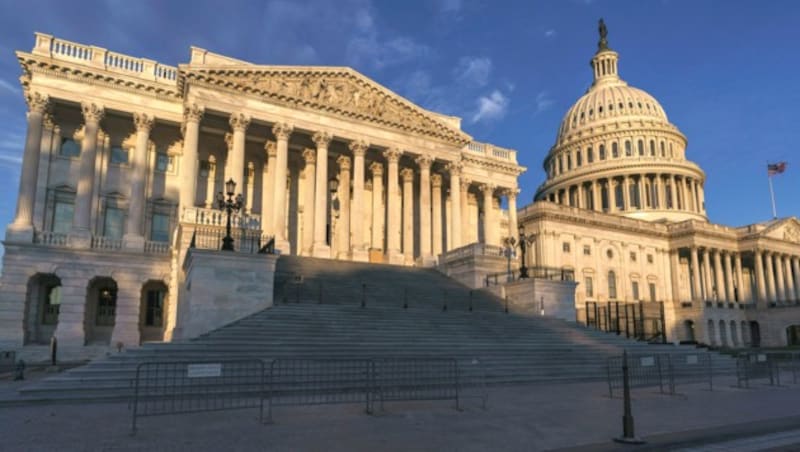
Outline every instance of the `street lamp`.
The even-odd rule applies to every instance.
[[[522,257],[521,255],[520,274],[520,279],[527,278],[529,277],[528,273],[528,269],[525,264],[526,260],[525,256],[526,254],[527,246],[533,242],[533,236],[525,236],[525,231],[523,225],[519,225],[518,231],[519,235],[519,248],[520,246]]]
[[[511,260],[514,256],[515,248],[517,242],[515,237],[511,236],[504,239],[505,246],[506,244],[505,252],[507,259],[507,281],[511,281],[513,279],[513,275],[511,269]]]
[[[221,250],[230,251],[234,251],[234,247],[233,244],[234,240],[231,236],[231,214],[240,210],[244,204],[243,198],[241,194],[234,196],[235,189],[236,185],[235,181],[231,177],[225,184],[227,199],[222,192],[218,192],[217,197],[217,207],[221,210],[227,212],[226,235],[222,240],[223,244]]]

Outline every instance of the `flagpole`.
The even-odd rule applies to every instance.
[[[777,219],[776,207],[774,193],[772,181],[772,176],[768,176],[769,184],[771,200],[773,216],[773,219]]]

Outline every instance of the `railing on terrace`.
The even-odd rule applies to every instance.
[[[199,225],[225,227],[227,220],[227,213],[216,209],[197,207],[185,207],[182,214],[180,221]],[[261,230],[261,219],[259,214],[244,214],[238,213],[231,215],[231,224],[232,228],[252,230]]]
[[[475,142],[474,141],[469,143],[465,146],[464,150],[474,154],[479,154],[490,158],[510,161],[516,163],[516,151],[491,145],[487,143]]]
[[[554,267],[537,266],[535,267],[527,267],[528,277],[530,278],[551,280],[560,281],[574,281],[574,270],[570,269],[565,269]],[[509,271],[499,273],[487,275],[485,279],[487,287],[520,280],[519,276],[519,272]]]
[[[118,250],[122,248],[123,244],[122,239],[116,239],[104,236],[99,236],[93,235],[91,241],[91,249],[114,250]]]
[[[68,234],[49,231],[37,231],[34,235],[34,243],[43,245],[54,246],[68,246]]]
[[[271,252],[271,247],[272,237],[262,233],[262,230],[240,229],[231,229],[231,236],[233,240],[234,251],[244,253],[264,253]],[[191,247],[210,250],[220,250],[222,246],[222,241],[226,234],[225,228],[211,227],[199,227],[194,230],[192,238]]]
[[[106,70],[165,84],[176,85],[178,72],[176,67],[164,65],[148,59],[133,57],[109,51],[103,48],[85,45],[56,38],[52,36],[36,32],[36,42],[32,53],[46,56],[56,59],[84,64]]]
[[[144,248],[144,253],[155,254],[166,254],[170,252],[170,244],[167,242],[149,241],[145,241]]]
[[[473,243],[443,253],[441,259],[444,263],[472,256],[504,256],[504,248],[499,246],[481,243]]]

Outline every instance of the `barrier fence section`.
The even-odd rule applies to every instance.
[[[676,385],[681,384],[707,384],[710,391],[713,391],[713,375],[712,358],[710,354],[706,353],[692,353],[688,354],[672,354],[670,357],[670,370],[672,378]]]
[[[370,386],[372,362],[367,359],[275,359],[270,366],[268,409],[268,420],[272,421],[273,406],[288,406],[338,404],[364,404],[366,413],[371,413]]]
[[[769,386],[780,385],[780,376],[776,364],[775,357],[765,352],[744,352],[737,355],[736,359],[737,379],[737,386],[749,389],[751,381],[756,380],[769,380]]]
[[[460,410],[459,393],[459,371],[457,361],[451,358],[389,358],[372,360],[372,381],[376,399],[380,401],[382,411],[386,401],[455,400],[456,408]]]
[[[634,354],[628,356],[628,367],[629,383],[631,388],[658,387],[660,392],[672,395],[675,394],[675,387],[670,368],[670,358],[668,354],[650,354],[644,355]],[[620,355],[607,359],[607,369],[609,393],[609,397],[614,398],[614,390],[621,390],[623,386],[623,374],[622,369],[624,357]]]
[[[141,417],[196,412],[255,408],[259,408],[259,419],[262,423],[265,394],[265,366],[261,360],[229,360],[210,362],[147,362],[137,365],[132,404],[132,435],[137,431],[137,419]]]
[[[798,384],[798,374],[800,374],[800,353],[796,352],[768,352],[768,357],[774,361],[778,380],[780,383],[781,373],[787,372],[791,374],[793,384]]]

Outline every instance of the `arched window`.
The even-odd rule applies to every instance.
[[[618,158],[619,156],[618,144],[617,142],[613,142],[612,145],[612,157],[614,158]]]
[[[655,156],[656,154],[655,140],[650,140],[650,154],[651,156]]]
[[[632,156],[632,149],[631,142],[628,140],[626,140],[625,143],[625,155],[628,157]]]
[[[591,146],[590,145],[587,149],[587,161],[588,163],[592,163],[594,160],[593,151]]]
[[[644,155],[644,147],[643,140],[639,139],[637,143],[637,149],[639,157]]]
[[[662,140],[660,143],[661,157],[665,157],[666,156],[665,149],[665,144]]]
[[[615,272],[612,270],[608,272],[608,295],[609,299],[617,299],[616,279]]]
[[[581,150],[577,150],[576,153],[576,166],[578,167],[582,165],[582,154]]]

